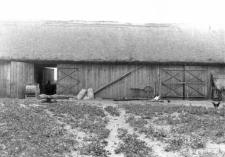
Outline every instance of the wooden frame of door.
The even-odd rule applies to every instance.
[[[191,98],[206,98],[206,94],[204,90],[204,88],[206,84],[204,80],[205,70],[203,69],[188,69],[184,66],[181,68],[164,68],[162,69],[161,88],[162,97],[167,98],[184,98],[182,99]],[[200,78],[200,77],[200,76],[204,78]]]

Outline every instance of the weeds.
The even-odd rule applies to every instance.
[[[6,101],[0,104],[0,156],[6,157],[11,156],[28,156],[59,157],[69,155],[71,151],[77,151],[81,155],[85,155],[107,157],[108,153],[104,148],[107,144],[106,138],[109,136],[110,130],[106,129],[106,126],[109,121],[105,112],[106,111],[113,116],[120,116],[118,108],[110,106],[104,108],[87,104],[78,104],[74,103],[60,104],[52,104],[42,105],[35,107],[29,104],[34,102],[23,102],[24,105],[17,105],[21,102],[18,100]],[[209,108],[192,106],[158,105],[145,105],[131,104],[122,106],[130,116],[126,120],[134,129],[138,133],[145,134],[149,138],[159,141],[167,145],[164,151],[180,151],[180,155],[188,157],[194,155],[184,151],[184,147],[196,152],[197,148],[201,150],[206,147],[206,139],[213,143],[225,143],[225,118],[224,116],[225,108]],[[118,138],[122,139],[114,153],[123,153],[127,157],[149,157],[154,156],[152,152],[152,148],[147,146],[147,144],[139,139],[136,134],[129,134],[126,129],[118,128]],[[67,124],[71,125],[73,129],[84,132],[87,136],[83,138],[82,148],[76,139],[76,135],[72,136],[63,126]],[[216,156],[216,154],[211,152],[205,152],[197,155],[201,157]],[[161,129],[164,126],[169,129]],[[156,125],[157,123],[162,126]],[[219,155],[222,157],[222,153]]]
[[[207,147],[206,146],[206,140],[205,140],[200,137],[196,136],[192,136],[190,142],[189,141],[189,146],[193,149],[198,149]]]
[[[129,123],[132,127],[136,128],[140,128],[139,129],[144,127],[147,123],[147,121],[141,118],[136,118],[136,117],[132,115],[130,116],[126,119],[126,123]]]
[[[48,157],[55,156],[62,156],[66,153],[68,153],[72,150],[74,150],[74,148],[77,143],[77,141],[68,137],[65,129],[64,130],[62,125],[56,123],[55,120],[43,111],[38,113],[34,112],[31,108],[22,108],[17,105],[13,103],[8,103],[5,108],[0,114],[0,122],[2,125],[0,128],[0,143],[2,143],[0,152],[6,156],[44,156]]]
[[[94,157],[107,157],[107,152],[104,148],[105,146],[106,145],[101,142],[102,141],[96,140],[98,141],[94,141],[89,144],[85,145],[81,148],[80,153],[82,155],[90,155]]]
[[[53,105],[49,105],[48,108],[55,116],[56,117],[61,117],[62,121],[69,124],[74,128],[74,127],[80,129],[85,132],[88,133],[92,133],[96,134],[99,139],[103,139],[108,137],[110,131],[104,127],[107,125],[108,121],[105,114],[103,109],[99,107],[85,104],[80,105],[72,104],[61,105],[59,104],[55,104]],[[62,115],[66,115],[67,116],[62,116]]]
[[[122,128],[118,128],[117,130],[118,134],[118,137],[121,138],[123,138],[126,134],[127,136],[128,131],[127,130]]]
[[[122,130],[120,128],[120,131],[122,131],[124,136],[120,136],[120,137],[123,142],[119,144],[119,146],[115,151],[116,154],[123,153],[125,157],[153,157],[152,148],[151,148],[147,146],[146,147],[146,143],[136,138],[138,137],[134,134],[129,134],[125,133],[128,131]]]
[[[184,138],[180,137],[176,137],[172,138],[169,142],[169,146],[168,144],[164,149],[169,152],[170,151],[174,151],[172,152],[177,151],[181,150],[181,149],[184,144]]]
[[[118,108],[110,106],[108,106],[103,109],[108,112],[111,116],[120,116],[120,111],[119,113]]]

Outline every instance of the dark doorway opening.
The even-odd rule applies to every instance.
[[[57,76],[57,65],[55,64],[35,64],[34,67],[34,76],[35,82],[39,84],[40,92],[40,94],[46,94],[51,95],[56,94],[56,90]]]

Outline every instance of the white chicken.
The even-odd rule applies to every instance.
[[[160,96],[161,95],[157,96],[151,101],[156,102],[160,100]]]

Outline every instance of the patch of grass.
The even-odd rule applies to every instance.
[[[117,107],[109,106],[105,107],[104,110],[108,112],[111,116],[120,116],[120,113]]]
[[[139,118],[134,117],[136,116],[131,115],[126,119],[126,123],[129,123],[130,125],[131,126],[138,129],[142,128],[148,123],[145,119]]]
[[[225,115],[225,107],[221,108],[216,108],[212,107],[208,108],[201,106],[193,106],[175,105],[162,105],[149,104],[145,105],[135,104],[129,103],[131,104],[125,104],[121,106],[128,112],[126,113],[131,113],[135,115],[144,116],[152,116],[150,117],[162,115],[162,113],[167,114],[172,114],[176,112],[179,113],[185,112],[190,114],[200,116],[207,115],[216,116],[220,116],[224,117]]]
[[[217,136],[219,137],[220,135],[222,136],[223,131],[225,128],[225,119],[211,118],[202,117],[194,116],[189,116],[187,119],[181,120],[182,123],[176,126],[173,126],[172,132],[174,133],[178,133],[182,134],[187,133],[185,134],[193,133],[193,132],[200,135],[201,136],[206,136],[210,137]],[[202,132],[203,131],[205,132]]]
[[[181,122],[180,118],[173,115],[167,114],[169,115],[162,115],[158,117],[158,118],[154,120],[154,124],[155,123],[159,125],[159,124],[170,125],[174,125],[182,123]]]
[[[120,138],[123,138],[126,134],[127,136],[128,131],[127,130],[122,128],[118,128],[117,130],[118,134],[117,136]]]
[[[174,151],[179,151],[183,148],[185,147],[186,148],[198,149],[205,148],[206,146],[206,140],[200,137],[195,135],[191,135],[190,137],[187,137],[179,135],[177,136],[175,136],[168,140],[169,144],[165,147],[165,151],[171,151],[176,152]]]
[[[168,133],[167,131],[163,129],[159,129],[150,125],[151,126],[141,128],[139,131],[139,133],[143,133],[145,134],[147,138],[156,138],[156,139],[161,141],[168,137]]]
[[[83,155],[91,155],[93,157],[107,157],[108,152],[104,149],[105,145],[105,143],[104,145],[101,141],[97,140],[98,141],[94,141],[88,144],[83,146],[80,151],[80,154]]]
[[[61,120],[66,123],[70,124],[73,128],[77,128],[84,132],[89,133],[94,133],[99,139],[103,139],[108,137],[110,131],[109,130],[105,128],[108,122],[108,120],[104,112],[104,110],[100,107],[87,104],[62,104],[64,105],[56,104],[52,104],[54,105],[49,105],[47,108],[57,117],[61,117]],[[62,116],[62,115],[66,115],[67,116]]]
[[[153,157],[152,148],[148,147],[145,142],[142,141],[136,138],[138,137],[134,134],[128,134],[124,132],[127,132],[123,130],[123,135],[125,136],[120,136],[120,137],[123,142],[119,144],[118,148],[115,151],[116,155],[117,154],[123,153],[125,157]]]
[[[81,119],[88,115],[90,118],[94,118],[93,120],[98,117],[106,117],[106,116],[103,109],[100,107],[95,106],[88,104],[76,104],[71,103],[69,104],[49,104],[47,107],[47,109],[56,115],[56,116],[62,114],[67,114],[72,116],[77,119]]]
[[[169,143],[164,149],[164,150],[170,152],[168,151],[173,151],[173,152],[181,150],[181,149],[184,144],[184,138],[182,137],[176,137],[172,138],[170,141],[169,139]]]
[[[3,110],[1,110],[0,117],[0,125],[1,123],[0,132],[0,141],[1,145],[0,152],[2,156],[39,156],[48,157],[63,156],[68,153],[72,150],[74,150],[76,145],[77,145],[77,141],[69,137],[66,131],[61,124],[56,123],[55,119],[49,116],[46,112],[42,111],[36,113],[36,111],[31,108],[18,107],[20,106],[12,102],[7,102]]]
[[[189,142],[189,146],[193,149],[198,149],[207,147],[206,146],[206,140],[198,136],[191,136],[191,138]]]
[[[164,142],[168,142],[168,144],[165,148],[166,151],[179,151],[186,147],[193,150],[204,148],[208,139],[211,140],[222,143],[225,141],[224,135],[225,125],[225,120],[222,113],[224,109],[220,110],[214,108],[210,108],[194,106],[166,106],[162,105],[158,106],[149,104],[150,105],[142,105],[133,104],[129,105],[125,105],[123,106],[126,111],[131,114],[127,121],[133,127],[138,129],[139,133],[144,133],[147,137],[152,139],[155,138],[160,141]],[[150,121],[164,125],[171,126],[170,130],[159,129],[151,124],[149,126],[148,122]],[[145,122],[143,121],[144,117],[149,115],[158,117],[154,120],[149,120]],[[140,116],[143,118],[136,118],[136,116]]]
[[[158,140],[161,140],[167,137],[167,132],[163,129],[156,129],[155,131],[154,129],[153,136],[154,137]]]
[[[225,152],[219,152],[221,151],[218,152],[208,151],[204,151],[200,153],[198,153],[199,157],[224,157],[225,156]]]

